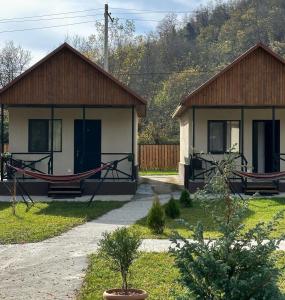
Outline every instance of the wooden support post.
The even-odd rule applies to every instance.
[[[50,127],[51,125],[51,130],[50,153],[50,173],[53,174],[54,170],[54,107],[52,104],[51,109],[51,122]]]
[[[196,110],[195,112],[195,107],[192,107],[192,141],[193,155],[195,152],[195,114]]]
[[[193,155],[192,158],[194,158],[195,150],[195,120],[196,114],[195,116],[196,110],[194,106],[192,108],[192,149],[193,147],[192,152]],[[190,168],[192,180],[193,181],[195,180],[195,176],[194,171],[193,164],[190,160]]]
[[[85,156],[86,152],[86,108],[87,107],[83,106],[82,111],[82,143],[82,154],[80,159],[82,160],[80,162],[81,166],[81,171],[84,171]]]
[[[241,128],[240,133],[240,146],[241,162],[242,170],[244,170],[244,107],[241,107],[241,119],[240,130]]]
[[[275,143],[276,139],[275,134],[275,122],[276,116],[275,112],[275,108],[273,105],[272,110],[272,165],[273,171],[277,171],[276,168],[276,154]]]
[[[3,181],[4,177],[4,169],[3,154],[5,150],[4,147],[4,106],[5,105],[1,104],[1,155],[2,153],[1,162],[1,181]]]
[[[131,146],[132,150],[131,149],[132,153],[132,180],[134,180],[136,179],[135,170],[135,144],[134,146],[135,140],[135,109],[133,105],[132,107],[132,132],[131,130],[132,138],[132,148]]]

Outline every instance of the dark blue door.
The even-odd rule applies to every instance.
[[[82,120],[75,120],[74,123],[74,173],[77,173],[100,167],[101,163],[101,120],[85,120],[85,127]],[[100,178],[100,173],[96,173],[92,178]]]

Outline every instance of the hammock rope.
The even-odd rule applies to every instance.
[[[45,174],[20,168],[7,163],[8,168],[12,169],[13,170],[22,175],[26,175],[36,179],[38,179],[49,182],[50,183],[64,183],[75,182],[79,182],[92,176],[99,172],[100,172],[116,164],[116,161],[112,162],[110,162],[105,164],[102,166],[95,169],[92,169],[88,171],[80,173],[69,175],[55,175]]]
[[[277,180],[285,177],[285,171],[280,172],[264,173],[254,173],[239,171],[233,171],[233,175],[234,174],[240,177],[244,177],[258,180],[262,180],[266,179],[271,180]]]

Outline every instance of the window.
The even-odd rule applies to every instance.
[[[29,152],[46,152],[51,151],[51,120],[43,119],[29,119],[29,136],[28,138]],[[53,129],[54,133],[53,144],[53,150],[57,152],[62,151],[62,120],[54,120],[54,124]]]
[[[215,154],[227,153],[230,149],[234,149],[237,152],[239,152],[239,143],[240,135],[239,137],[240,127],[240,121],[209,121],[208,126],[208,152]]]

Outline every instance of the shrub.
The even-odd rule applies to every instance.
[[[171,198],[168,203],[167,203],[165,208],[165,212],[167,216],[173,219],[178,218],[180,215],[180,210],[179,205],[172,196]]]
[[[182,206],[187,207],[191,207],[193,206],[192,199],[191,200],[190,195],[188,191],[189,190],[184,189],[181,193],[180,198],[179,200]]]
[[[195,226],[187,226],[194,232],[193,241],[191,242],[178,235],[172,239],[175,245],[171,250],[175,258],[175,262],[180,271],[181,282],[187,291],[180,299],[189,299],[194,293],[195,299],[229,300],[246,299],[280,299],[281,295],[276,283],[280,272],[277,268],[273,253],[278,247],[280,242],[284,237],[272,240],[271,235],[283,214],[281,211],[268,225],[262,222],[245,232],[242,222],[247,212],[247,201],[231,194],[229,187],[229,179],[234,168],[234,160],[230,153],[223,161],[217,164],[216,173],[201,191],[195,194],[197,200],[203,199],[202,204],[210,212],[222,236],[218,238],[205,243],[204,236],[204,228],[200,222]],[[217,212],[222,208],[222,216]]]
[[[99,242],[99,252],[106,260],[110,262],[110,267],[116,272],[120,272],[122,280],[122,289],[126,291],[128,288],[128,282],[129,270],[135,259],[137,259],[139,254],[138,249],[141,244],[141,239],[135,234],[130,232],[127,228],[123,227],[116,230],[112,233],[104,233],[102,238]]]
[[[155,233],[158,234],[162,234],[164,230],[165,224],[165,215],[164,210],[160,203],[158,198],[156,197],[153,202],[152,206],[148,213],[147,220],[147,224],[150,229]]]

